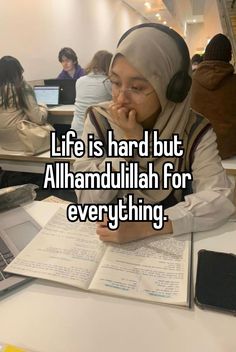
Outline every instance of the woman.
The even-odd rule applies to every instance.
[[[5,56],[0,59],[0,143],[1,147],[9,150],[24,151],[24,147],[17,135],[17,123],[23,120],[29,120],[40,125],[44,124],[47,118],[47,106],[37,104],[33,90],[30,85],[25,82],[23,78],[23,73],[24,71],[20,63],[16,58],[9,56]]]
[[[65,47],[60,50],[58,55],[58,59],[61,64],[63,68],[63,69],[57,78],[60,79],[71,79],[76,80],[82,76],[84,75],[84,71],[78,63],[78,59],[76,54],[74,50],[70,48],[66,47]]]
[[[178,134],[179,138],[183,140],[184,152],[183,158],[141,158],[135,155],[132,161],[139,161],[141,169],[146,169],[148,161],[152,161],[156,172],[162,177],[162,166],[167,161],[172,162],[175,171],[187,171],[192,172],[193,181],[192,186],[193,193],[184,197],[183,190],[176,190],[170,185],[169,189],[161,189],[103,190],[77,190],[78,203],[95,203],[106,204],[114,201],[128,193],[132,193],[136,199],[143,198],[146,203],[161,204],[166,208],[165,213],[169,218],[162,229],[157,231],[153,229],[151,222],[122,222],[117,230],[112,231],[108,228],[106,218],[103,223],[98,223],[97,232],[101,240],[122,243],[155,235],[170,234],[177,235],[190,232],[203,231],[219,226],[233,213],[234,207],[230,199],[232,191],[219,157],[216,144],[216,137],[208,121],[190,111],[190,97],[188,93],[191,85],[191,79],[187,72],[191,70],[188,50],[184,41],[177,33],[165,26],[153,24],[143,24],[133,28],[123,35],[119,43],[111,65],[110,78],[112,86],[113,100],[109,106],[97,107],[93,108],[93,115],[87,116],[82,137],[86,144],[88,133],[94,133],[95,138],[99,138],[99,130],[106,129],[109,123],[114,132],[114,139],[119,140],[124,139],[141,140],[143,133],[143,129],[159,130],[159,140],[167,140],[172,138],[173,133]],[[98,171],[102,173],[105,168],[105,163],[108,158],[83,158],[75,161],[75,171]],[[113,170],[119,170],[121,158],[109,158],[112,163]],[[94,128],[99,124],[99,129]]]
[[[95,104],[106,101],[111,100],[111,89],[108,83],[106,86],[103,81],[107,80],[110,63],[112,58],[112,54],[104,50],[101,50],[96,53],[90,63],[86,69],[87,75],[77,80],[76,85],[76,92],[75,111],[74,116],[71,127],[73,129],[77,132],[77,138],[81,137],[83,131],[84,119],[85,113],[88,107]]]

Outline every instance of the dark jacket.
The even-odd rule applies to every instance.
[[[221,61],[212,61],[203,61],[198,67],[193,75],[192,94],[191,105],[193,109],[209,119],[217,136],[217,140],[219,153],[223,159],[236,155],[236,74],[234,74],[234,69],[231,64]]]

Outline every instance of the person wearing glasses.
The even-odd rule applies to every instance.
[[[85,76],[80,78],[76,83],[76,90],[75,111],[71,126],[71,129],[75,130],[77,134],[77,138],[81,137],[83,131],[84,121],[85,114],[88,107],[95,104],[106,101],[111,100],[111,86],[109,80],[106,80],[108,76],[109,66],[112,58],[112,54],[105,50],[101,50],[96,52],[91,61],[85,70],[86,74]]]
[[[216,136],[208,120],[190,110],[191,65],[188,49],[183,39],[174,31],[163,25],[149,23],[136,26],[129,30],[121,37],[111,63],[109,78],[112,86],[112,102],[93,107],[88,111],[82,137],[86,146],[89,133],[93,133],[95,139],[106,140],[107,130],[112,129],[116,140],[142,140],[144,130],[150,131],[159,130],[159,141],[171,140],[176,133],[183,142],[184,153],[182,157],[141,157],[135,153],[133,158],[115,157],[107,157],[106,152],[103,157],[91,157],[85,156],[76,160],[74,166],[74,172],[97,172],[104,173],[107,161],[112,162],[112,170],[118,172],[120,168],[120,162],[124,161],[128,164],[134,161],[139,162],[139,172],[147,170],[148,162],[152,162],[155,172],[159,174],[162,181],[163,167],[167,161],[173,164],[173,172],[192,172],[192,180],[191,189],[174,189],[171,183],[167,189],[160,185],[159,189],[104,189],[76,189],[77,201],[81,204],[108,204],[113,203],[131,193],[136,201],[143,199],[146,204],[162,204],[168,219],[161,230],[154,230],[151,221],[123,221],[117,230],[110,230],[105,217],[103,222],[97,222],[97,233],[102,241],[121,243],[137,240],[150,236],[168,234],[178,235],[190,232],[203,231],[215,228],[223,224],[234,211],[234,207],[231,201],[232,189],[221,163],[216,144]]]

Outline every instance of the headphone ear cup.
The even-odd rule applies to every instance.
[[[169,83],[167,87],[166,95],[167,99],[173,102],[178,103],[182,102],[186,97],[191,87],[192,82],[192,78],[190,77],[186,71],[178,71],[172,78]]]

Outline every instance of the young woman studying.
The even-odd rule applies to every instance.
[[[0,146],[8,150],[23,151],[26,149],[17,135],[17,124],[23,120],[29,120],[39,125],[43,125],[46,122],[48,113],[46,106],[37,104],[33,90],[29,84],[24,80],[23,75],[24,70],[19,61],[15,58],[11,56],[5,56],[0,59]]]
[[[208,230],[220,226],[234,212],[234,207],[230,199],[232,195],[231,186],[222,167],[216,144],[216,136],[211,127],[208,120],[190,111],[190,101],[191,73],[189,53],[184,40],[174,31],[165,26],[149,23],[136,26],[127,31],[120,39],[110,67],[110,79],[112,87],[112,102],[93,107],[86,117],[82,138],[87,145],[87,134],[93,133],[97,139],[106,138],[107,129],[112,129],[116,140],[142,140],[144,129],[150,132],[158,130],[160,141],[171,140],[176,133],[183,142],[184,153],[182,157],[140,157],[135,154],[133,158],[109,157],[96,158],[92,157],[85,157],[76,160],[74,167],[75,171],[94,171],[104,172],[107,160],[112,162],[112,170],[119,171],[121,161],[131,162],[138,161],[141,170],[147,169],[148,162],[152,162],[155,170],[162,180],[163,166],[167,161],[173,163],[173,172],[191,172],[192,176],[191,191],[180,189],[173,189],[171,183],[167,189],[160,185],[160,189],[105,189],[77,190],[78,203],[87,204],[106,204],[113,203],[127,194],[133,194],[135,200],[142,198],[145,203],[162,204],[168,219],[161,230],[155,230],[150,221],[121,222],[119,228],[113,231],[108,228],[106,219],[102,222],[97,222],[97,233],[101,240],[121,243],[141,239],[149,236],[167,234],[177,235],[191,232]]]

